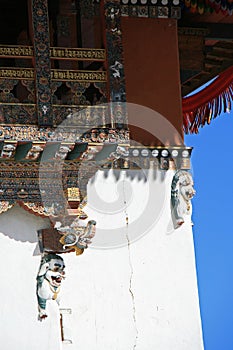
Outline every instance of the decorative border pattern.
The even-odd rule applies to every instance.
[[[35,74],[34,69],[28,68],[4,68],[0,69],[0,79],[8,79],[6,78],[14,79],[33,80]]]
[[[106,82],[107,79],[105,71],[85,71],[65,70],[52,70],[51,73],[51,79],[57,81],[76,81],[83,82],[81,81],[92,82]]]
[[[34,45],[35,61],[36,73],[36,80],[35,78],[36,86],[37,105],[38,115],[38,125],[51,126],[53,125],[53,118],[52,103],[51,96],[52,96],[50,87],[51,83],[50,62],[50,47],[49,30],[48,7],[48,2],[45,0],[31,0],[33,25]]]
[[[55,59],[66,59],[70,60],[91,61],[105,61],[106,57],[104,49],[100,49],[78,48],[72,48],[54,47],[50,47],[50,58]],[[32,58],[34,55],[34,50],[32,46],[5,45],[0,45],[0,57],[9,57]]]
[[[192,13],[197,13],[202,15],[202,14],[215,12],[218,13],[221,11],[224,15],[232,15],[233,13],[233,4],[231,0],[211,0],[207,1],[199,0],[195,0],[189,1],[191,0],[187,1],[184,1],[184,5],[186,9]]]
[[[120,143],[122,144],[129,143],[129,131],[122,129],[117,129],[101,127],[96,128],[80,127],[78,131],[74,131],[71,123],[70,128],[67,124],[67,126],[59,129],[59,134],[56,129],[50,128],[39,128],[35,126],[5,125],[0,125],[0,141],[7,143],[7,142],[28,141],[35,141],[66,142],[89,143],[111,143]]]
[[[113,165],[106,164],[106,168],[127,169],[146,169],[153,168],[163,170],[176,170],[183,169],[188,170],[191,168],[191,164],[190,160],[192,151],[191,147],[178,146],[174,147],[151,147],[144,147],[142,146],[138,147],[130,146],[126,152],[120,158],[113,161]]]
[[[21,57],[32,58],[34,54],[34,51],[32,46],[28,46],[10,45],[0,45],[0,57]]]
[[[89,82],[106,82],[107,78],[105,71],[94,71],[64,70],[50,70],[50,82],[51,84],[51,79],[55,81],[73,81],[84,82],[82,81]],[[5,68],[0,70],[0,79],[6,79],[8,78],[12,79],[34,80],[34,70],[30,68]],[[42,82],[45,83],[44,79]]]
[[[27,123],[27,126],[25,126],[26,130],[31,127],[29,126],[37,124],[36,105],[34,104],[29,104],[7,103],[0,103],[0,123],[4,123],[4,126],[0,125],[0,140],[3,136],[4,139],[10,139],[15,138],[14,137],[11,132],[11,127],[6,126],[9,124],[23,124]],[[12,126],[12,130],[14,129],[14,126]],[[17,139],[19,138],[18,136]]]
[[[85,128],[85,130],[95,128],[97,125],[97,130],[100,126],[109,125],[109,111],[107,107],[101,105],[89,106],[83,106],[81,105],[77,106],[53,105],[54,114],[55,114],[54,126],[60,125],[65,119],[68,124],[68,118],[71,118],[70,122],[77,127],[81,128]],[[73,122],[72,120],[72,116],[78,116]]]
[[[169,18],[180,19],[181,13],[182,0],[116,0],[120,6],[122,16],[138,17],[155,18]],[[100,3],[100,0],[93,0],[93,3],[97,5]]]
[[[17,201],[17,202],[21,207],[27,211],[32,213],[38,216],[45,217],[58,217],[61,213],[58,206],[58,209],[56,206],[52,205],[44,205],[43,203],[37,202],[35,203],[31,202]],[[80,205],[75,211],[75,217],[81,219],[85,219],[87,218],[87,214],[82,210],[85,205],[81,204]],[[0,202],[0,209],[2,204],[7,203],[9,202]],[[10,204],[8,209],[10,209],[13,205],[14,204]]]
[[[7,211],[12,208],[14,204],[10,203],[12,202],[6,201],[0,201],[0,214],[1,214]]]
[[[190,35],[197,36],[205,36],[209,34],[209,29],[205,28],[200,28],[184,27],[178,27],[178,34],[181,35],[188,35],[192,36]]]
[[[160,6],[146,5],[140,6],[142,5],[122,5],[121,8],[122,16],[136,17],[153,18],[167,18],[180,19],[181,17],[181,7],[179,6],[172,6],[170,5],[170,1],[166,0],[162,0],[160,4]],[[157,3],[160,1],[153,1]],[[163,2],[167,5],[165,6],[164,4],[163,6]]]
[[[83,49],[77,48],[69,48],[51,47],[50,52],[50,57],[56,59],[70,59],[74,60],[74,59],[78,60],[87,61],[104,61],[106,58],[105,50],[103,49],[89,49],[81,48]]]

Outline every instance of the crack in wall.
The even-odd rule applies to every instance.
[[[125,190],[125,177],[123,180],[123,191],[124,205],[124,209],[126,224],[126,236],[128,251],[129,262],[130,272],[129,288],[129,292],[131,297],[132,303],[133,316],[133,320],[134,324],[135,332],[136,333],[133,348],[133,350],[135,350],[137,346],[138,338],[138,334],[139,334],[137,326],[136,311],[136,307],[135,298],[132,287],[133,273],[133,268],[131,256],[130,245],[130,241],[128,233],[128,225],[129,223],[127,210],[127,206]]]
[[[139,332],[138,332],[136,314],[136,309],[135,298],[133,292],[132,286],[133,274],[133,267],[131,257],[130,246],[130,242],[128,234],[128,231],[126,234],[126,237],[128,245],[129,260],[130,272],[129,290],[129,292],[131,296],[133,311],[133,318],[135,330],[136,334],[134,343],[133,350],[135,350],[137,345],[138,337]],[[127,228],[128,230],[128,227]]]
[[[98,344],[98,333],[97,326],[96,313],[95,316],[95,331],[96,335],[95,333],[96,347]]]

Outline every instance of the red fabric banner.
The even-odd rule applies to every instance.
[[[230,111],[233,97],[233,66],[232,66],[222,73],[210,84],[205,88],[197,93],[193,95],[182,99],[183,119],[183,125],[185,133],[197,133],[199,128],[207,123],[209,124],[212,119],[223,112]]]

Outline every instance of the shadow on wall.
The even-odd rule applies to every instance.
[[[133,169],[102,169],[101,172],[103,172],[104,177],[106,180],[109,176],[113,175],[116,183],[117,184],[123,172],[128,180],[133,180],[135,179],[139,181],[148,182],[149,172],[152,176],[153,180],[159,179],[161,182],[165,180],[166,174],[168,169],[160,169],[158,168],[157,159],[155,161],[154,167],[151,166],[148,159],[145,160],[145,164],[147,162],[147,166],[146,168],[144,164],[140,164],[144,162],[141,162],[137,159],[130,159],[131,162],[134,163],[135,168]],[[89,180],[92,184],[95,182],[96,178],[96,172],[93,177]]]
[[[0,215],[0,232],[6,236],[17,241],[34,243],[38,243],[37,230],[50,227],[50,223],[49,219],[39,217],[35,215],[29,213],[22,208],[17,204],[10,209],[6,212]],[[37,246],[34,252],[34,256],[39,254],[39,249]]]
[[[94,176],[90,182],[92,189],[89,198],[89,208],[92,213],[86,213],[95,219],[95,215],[98,214],[98,235],[95,239],[93,247],[104,248],[117,247],[121,246],[118,240],[118,235],[123,238],[123,246],[125,243],[125,224],[130,224],[134,234],[134,240],[137,236],[136,231],[141,237],[141,231],[144,232],[145,228],[141,217],[146,216],[151,212],[147,221],[147,226],[153,225],[160,215],[160,207],[158,207],[158,214],[154,207],[155,195],[157,203],[161,203],[161,208],[163,208],[165,197],[165,182],[167,171],[154,168],[155,169],[125,170],[110,170],[106,169],[99,173],[99,180],[95,185],[96,176]],[[0,233],[9,238],[22,243],[27,242],[35,244],[34,256],[41,255],[38,242],[38,235],[36,231],[52,227],[49,218],[42,218],[33,214],[28,212],[16,203],[12,208],[0,215]],[[140,205],[141,200],[139,188],[145,193],[145,201]],[[142,211],[138,213],[139,206]],[[108,234],[110,229],[112,235]],[[113,242],[113,237],[117,240]],[[164,186],[160,187],[163,182]],[[114,217],[114,224],[112,221]],[[119,221],[121,224],[119,228]],[[110,193],[112,193],[112,199]]]

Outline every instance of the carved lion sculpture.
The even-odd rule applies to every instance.
[[[190,200],[192,199],[196,192],[193,187],[193,180],[191,174],[184,170],[180,170],[175,173],[172,181],[171,190],[171,206],[173,223],[175,228],[180,227],[184,222],[184,216],[191,213],[191,204]]]
[[[39,314],[39,319],[46,318],[48,316],[46,310],[46,304],[47,300],[55,300],[59,305],[59,295],[61,282],[65,278],[65,274],[64,269],[65,267],[63,259],[59,256],[55,254],[47,254],[42,258],[41,263],[37,277],[37,294]]]

